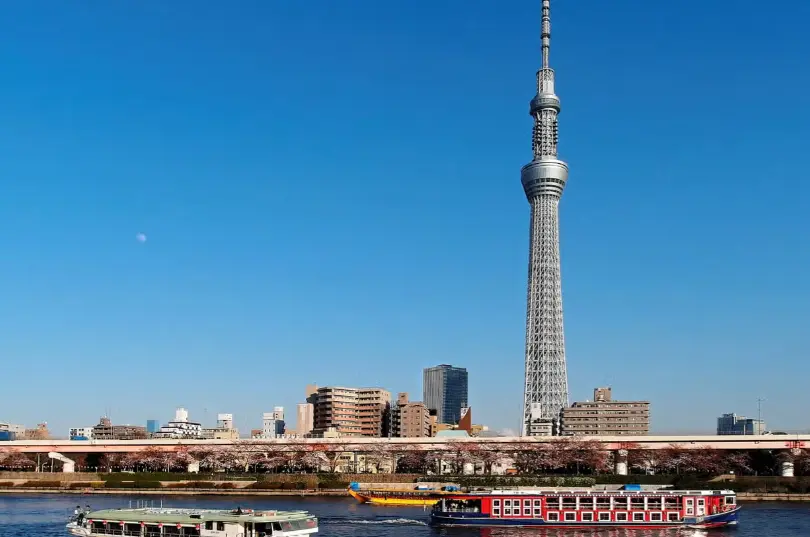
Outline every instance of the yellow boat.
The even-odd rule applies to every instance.
[[[449,491],[423,490],[399,490],[389,489],[361,490],[350,488],[347,490],[351,496],[360,502],[379,505],[400,506],[432,506],[444,495],[454,493]]]

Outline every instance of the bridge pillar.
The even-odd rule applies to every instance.
[[[618,449],[614,454],[614,469],[616,475],[628,475],[628,464],[627,462],[628,450],[624,449]]]
[[[780,455],[781,461],[781,477],[794,477],[794,464],[795,458],[801,455],[802,449],[794,448],[786,452],[784,452]]]
[[[57,452],[48,452],[48,458],[58,460],[63,463],[62,470],[63,473],[75,473],[75,462],[71,459]]]
[[[188,473],[199,473],[200,469],[200,465],[199,461],[192,461],[188,463],[187,470]]]

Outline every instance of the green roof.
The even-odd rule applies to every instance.
[[[297,520],[304,520],[314,517],[305,511],[274,511],[270,510],[254,511],[242,508],[243,514],[236,514],[234,510],[218,510],[158,508],[143,508],[139,509],[113,509],[93,511],[86,515],[86,519],[112,522],[153,523],[194,525],[209,521],[216,521],[242,523],[247,522],[261,523]]]

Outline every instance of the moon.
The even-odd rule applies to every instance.
[[[136,239],[137,241],[142,243],[146,242],[147,238],[145,234],[143,233],[137,233],[136,235]]]

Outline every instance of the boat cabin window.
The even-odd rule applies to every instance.
[[[123,528],[123,535],[127,536],[136,537],[141,537],[141,527],[139,523],[126,523]]]
[[[574,512],[567,512],[564,514],[565,520],[566,521],[576,521],[576,513]]]
[[[679,521],[680,517],[679,518],[679,513],[675,512],[671,512],[667,514],[667,520],[670,522],[675,522]]]
[[[446,510],[452,512],[460,512],[477,513],[481,512],[482,501],[480,499],[460,500],[450,499],[452,500],[446,500],[445,507]],[[520,513],[520,500],[514,500],[515,508],[516,506],[515,513],[519,515]],[[507,512],[510,500],[504,500],[504,503],[507,507]]]
[[[205,530],[209,531],[213,531],[214,527],[214,522],[212,521],[206,521],[204,526]]]
[[[175,536],[179,537],[181,534],[181,529],[175,526],[171,525],[165,525],[164,523],[163,530],[163,537],[170,536]]]
[[[155,524],[146,524],[144,530],[145,528],[145,534],[144,532],[145,537],[160,537],[161,533],[161,529]]]
[[[614,509],[627,509],[629,505],[629,498],[627,497],[615,497],[614,500]]]
[[[576,509],[576,498],[570,497],[566,497],[562,498],[562,509]]]
[[[650,520],[654,522],[658,522],[662,521],[662,514],[657,512],[655,513],[651,513],[650,518]]]
[[[633,521],[636,522],[640,521],[644,521],[645,517],[643,512],[634,512],[633,515]]]
[[[275,531],[281,531],[281,526],[279,522],[273,522],[272,525],[272,529]]]
[[[533,501],[535,507],[540,507],[542,502],[538,499],[535,499],[534,502]]]
[[[634,496],[630,498],[630,508],[633,509],[644,509],[644,497]]]
[[[500,499],[494,499],[492,502],[493,507],[500,507],[500,503],[501,503]]]
[[[662,509],[662,498],[658,497],[648,497],[647,502],[647,509],[652,510],[658,510]]]
[[[735,505],[736,501],[736,500],[735,496],[726,496],[725,499],[725,505]]]
[[[551,512],[547,513],[547,520],[550,521],[554,522],[559,521],[559,513],[555,512]]]
[[[610,509],[610,497],[606,496],[598,496],[596,499],[596,508],[599,509]]]
[[[678,496],[668,496],[664,498],[664,509],[680,509],[680,504]]]
[[[616,521],[619,522],[627,521],[627,513],[621,512],[623,513],[616,513]]]
[[[599,515],[599,521],[610,521],[611,519],[611,514],[608,512],[600,512]]]
[[[585,522],[592,522],[593,520],[593,513],[589,512],[585,513],[582,513],[582,521]]]

